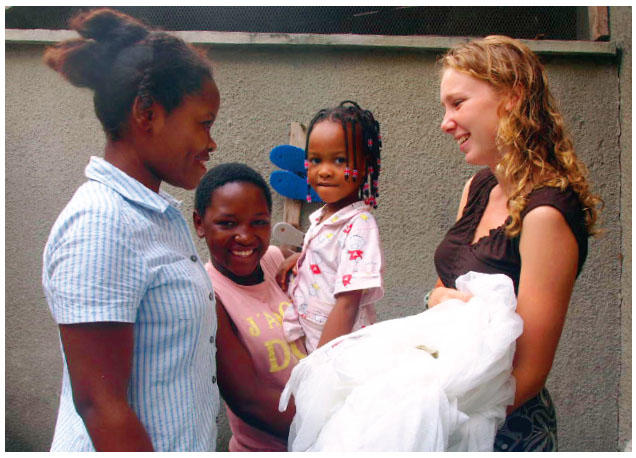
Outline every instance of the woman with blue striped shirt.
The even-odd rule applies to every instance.
[[[70,24],[81,36],[47,49],[44,61],[74,85],[93,89],[96,113],[103,126],[107,139],[103,158],[92,157],[85,171],[88,180],[78,189],[53,226],[43,256],[43,285],[51,311],[59,327],[64,363],[62,394],[51,451],[214,451],[216,447],[216,422],[219,406],[215,359],[216,316],[213,287],[196,250],[186,223],[174,198],[158,189],[163,181],[185,189],[194,189],[206,170],[205,164],[216,145],[209,132],[219,109],[220,95],[212,77],[210,62],[197,50],[169,34],[151,30],[134,19],[108,8],[77,15]]]

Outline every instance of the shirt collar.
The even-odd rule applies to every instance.
[[[101,183],[118,193],[128,200],[146,208],[164,213],[168,207],[172,206],[178,209],[182,203],[169,194],[160,190],[158,194],[148,188],[141,183],[130,176],[101,157],[92,156],[89,163],[85,169],[85,174],[87,178]]]
[[[359,213],[366,211],[370,211],[372,208],[363,201],[357,201],[344,207],[332,215],[320,224],[327,225],[338,225]],[[310,214],[310,223],[316,226],[325,208],[324,206]]]

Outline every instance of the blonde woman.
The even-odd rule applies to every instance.
[[[482,167],[465,185],[455,223],[435,251],[435,264],[439,278],[435,288],[427,295],[429,308],[451,297],[466,298],[454,288],[456,277],[468,271],[507,274],[513,281],[518,300],[517,311],[524,320],[524,330],[517,342],[513,371],[516,382],[515,401],[504,424],[497,433],[494,448],[499,451],[551,451],[557,449],[556,417],[553,405],[544,384],[551,368],[574,284],[586,258],[588,237],[595,233],[594,226],[601,200],[590,192],[585,167],[575,155],[571,140],[565,132],[562,117],[548,88],[546,73],[536,55],[519,41],[503,36],[490,36],[452,48],[441,60],[442,70],[440,96],[445,112],[441,128],[456,140],[467,163]]]

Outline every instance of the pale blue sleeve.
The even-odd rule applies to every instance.
[[[44,254],[43,283],[52,314],[59,324],[111,321],[120,322],[135,322],[138,308],[148,283],[148,270],[142,256],[135,250],[125,223],[117,212],[94,208],[80,210],[66,219],[64,225],[54,229]]]

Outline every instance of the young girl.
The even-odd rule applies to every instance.
[[[59,411],[51,451],[215,451],[219,397],[216,378],[214,335],[216,330],[213,289],[176,200],[159,188],[163,181],[185,189],[194,189],[205,172],[210,153],[217,147],[209,132],[219,110],[220,96],[208,61],[201,52],[165,32],[152,31],[134,19],[110,9],[101,9],[77,15],[70,24],[81,36],[58,44],[45,52],[45,62],[75,85],[93,90],[95,110],[106,135],[104,157],[92,157],[85,171],[87,181],[78,189],[53,226],[43,255],[43,286],[51,312],[59,326],[64,368]]]
[[[302,252],[287,259],[279,274],[280,285],[285,289],[285,275],[296,262],[297,275],[289,293],[294,305],[286,310],[283,323],[286,339],[293,341],[304,336],[308,353],[337,337],[375,322],[376,316],[373,304],[383,296],[382,270],[383,260],[377,225],[370,211],[377,206],[381,142],[378,123],[369,110],[363,110],[356,102],[344,101],[336,107],[319,111],[308,127],[306,150],[307,181],[325,203],[322,208],[310,215],[310,227],[305,236]]]

